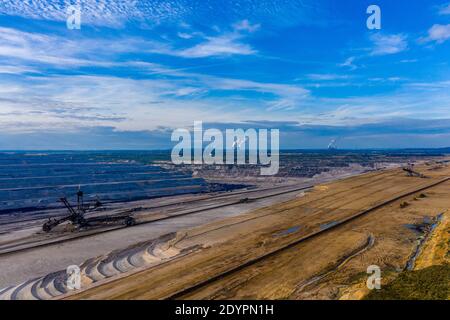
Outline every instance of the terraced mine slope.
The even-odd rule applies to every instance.
[[[316,187],[313,191],[300,194],[297,199],[254,211],[248,214],[227,219],[184,231],[166,249],[168,253],[164,263],[157,263],[97,281],[93,285],[86,284],[80,291],[70,292],[62,297],[72,299],[215,299],[219,298],[232,299],[250,298],[263,299],[360,299],[369,292],[365,285],[368,275],[366,271],[369,265],[377,265],[382,269],[383,285],[392,280],[409,265],[422,244],[421,239],[429,233],[432,225],[439,215],[447,215],[450,207],[450,166],[429,164],[416,168],[427,177],[409,177],[400,169],[374,172]],[[91,273],[84,271],[84,283],[93,282]],[[124,260],[119,253],[118,261]],[[183,253],[170,256],[172,252]]]

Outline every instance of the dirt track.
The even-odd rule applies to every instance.
[[[423,223],[423,219],[446,211],[450,206],[450,182],[445,182],[425,190],[426,197],[418,199],[418,194],[408,195],[347,223],[260,260],[259,258],[343,220],[395,197],[426,187],[450,176],[449,167],[433,170],[422,166],[421,171],[430,178],[408,177],[400,170],[371,173],[318,187],[312,192],[301,198],[255,211],[249,214],[224,220],[186,231],[186,236],[174,245],[180,250],[196,245],[204,248],[170,262],[113,280],[108,280],[68,298],[81,299],[160,299],[169,297],[202,299],[219,298],[272,298],[281,299],[338,298],[342,296],[357,298],[365,291],[359,288],[353,292],[348,291],[352,285],[365,282],[367,265],[376,264],[388,275],[401,270],[414,248],[418,233],[406,226]],[[355,255],[371,235],[375,241],[371,247]],[[324,277],[305,286],[312,279],[325,273]],[[401,209],[400,204],[406,201],[409,205]],[[254,259],[258,262],[246,265]],[[339,272],[332,272],[336,267]],[[215,281],[206,282],[209,278]]]

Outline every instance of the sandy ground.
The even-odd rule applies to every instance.
[[[283,203],[260,209],[247,214],[225,219],[191,229],[185,229],[186,236],[175,244],[179,250],[197,245],[203,249],[164,264],[119,277],[105,280],[70,297],[78,299],[158,299],[170,297],[204,299],[220,298],[235,299],[318,299],[359,298],[365,294],[363,286],[367,278],[367,266],[376,264],[380,267],[384,277],[388,278],[403,270],[422,235],[414,226],[422,225],[425,220],[448,210],[450,206],[450,181],[446,182],[418,193],[408,194],[450,176],[450,167],[433,168],[427,165],[418,168],[429,178],[407,177],[403,171],[397,169],[370,173],[317,187],[302,197]],[[362,211],[371,208],[397,196],[403,197],[350,222],[326,232],[321,231]],[[308,239],[298,243],[298,239]],[[418,196],[425,192],[425,197]],[[194,287],[190,292],[185,290]]]

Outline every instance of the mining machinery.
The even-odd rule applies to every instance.
[[[407,173],[407,176],[412,177],[417,177],[424,178],[426,177],[422,174],[414,170],[414,166],[413,164],[409,164],[401,169]]]
[[[67,221],[71,222],[75,226],[79,228],[86,228],[103,225],[112,224],[122,224],[126,226],[130,226],[135,224],[135,219],[128,214],[114,215],[106,215],[90,217],[85,217],[85,214],[96,210],[103,205],[98,199],[93,203],[84,203],[84,193],[79,189],[77,193],[77,203],[76,207],[72,206],[66,197],[59,198],[70,214],[60,218],[49,218],[44,224],[42,228],[44,232],[49,232],[58,225]]]

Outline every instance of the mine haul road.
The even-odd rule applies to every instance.
[[[435,167],[425,164],[417,167],[427,178],[409,177],[400,169],[373,172],[318,186],[304,196],[285,202],[256,210],[250,213],[186,230],[184,235],[170,249],[182,250],[196,246],[201,249],[155,266],[103,280],[60,297],[66,299],[290,299],[339,298],[343,291],[364,275],[369,265],[378,265],[390,275],[403,269],[417,242],[418,232],[408,227],[420,224],[426,219],[448,211],[450,204],[450,170],[448,166]]]

